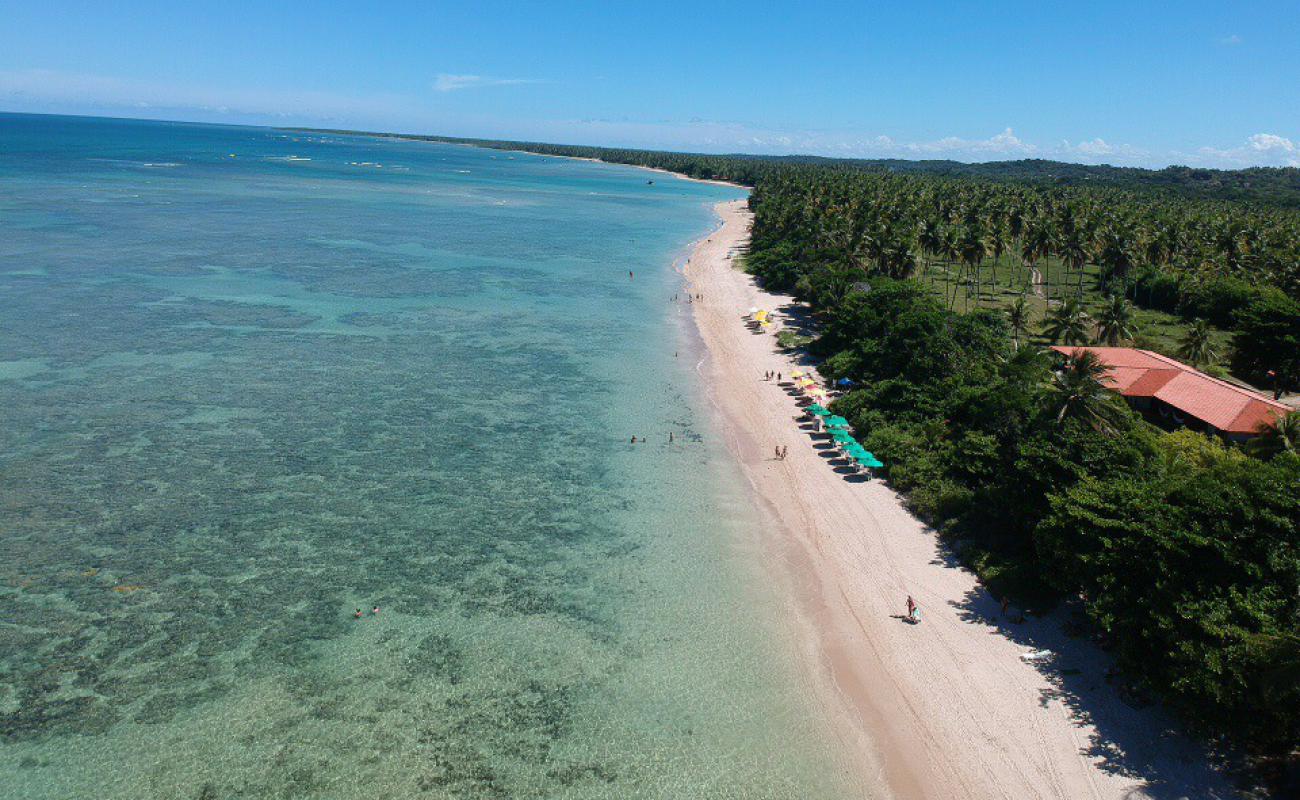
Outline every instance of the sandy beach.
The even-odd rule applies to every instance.
[[[758,508],[770,523],[761,534],[776,581],[789,588],[791,614],[817,694],[861,767],[864,797],[930,798],[1212,798],[1233,796],[1226,781],[1210,768],[1202,751],[1176,731],[1158,708],[1129,706],[1106,680],[1109,658],[1086,639],[1071,639],[1064,632],[1064,611],[1019,622],[1016,609],[1004,617],[999,606],[880,479],[863,482],[837,473],[795,421],[797,401],[775,382],[762,379],[766,370],[788,373],[800,365],[776,347],[775,335],[747,330],[741,317],[753,306],[779,311],[793,307],[792,298],[763,292],[733,262],[747,238],[751,218],[742,200],[717,205],[722,227],[696,247],[684,269],[690,291],[704,294],[691,308],[707,352],[699,367],[733,453],[752,486]],[[910,594],[921,605],[923,623],[907,624],[903,601]],[[774,460],[773,447],[788,445],[788,459]],[[1022,655],[1045,650],[1036,661]]]

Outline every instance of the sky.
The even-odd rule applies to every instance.
[[[442,2],[197,2],[0,0],[0,111],[83,114],[250,124],[294,125],[708,152],[797,153],[874,158],[946,158],[968,161],[1038,158],[1138,166],[1300,166],[1300,2],[1051,2],[746,2]]]

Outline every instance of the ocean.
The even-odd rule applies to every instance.
[[[676,266],[716,222],[711,205],[744,192],[631,168],[442,144],[229,126],[0,114],[0,798],[768,798],[844,796],[849,780],[798,661],[786,603],[763,568],[759,517],[712,421],[695,366],[701,357]]]

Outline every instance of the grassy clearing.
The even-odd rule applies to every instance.
[[[1078,273],[1068,271],[1061,259],[1049,258],[1038,266],[1042,275],[1041,296],[1031,290],[1030,271],[1014,256],[1007,254],[995,262],[990,258],[981,270],[981,284],[978,300],[975,294],[973,277],[968,272],[962,276],[958,265],[932,262],[919,279],[956,311],[1008,308],[1019,296],[1026,296],[1033,311],[1028,342],[1045,346],[1051,343],[1038,333],[1050,297],[1052,301],[1079,296]],[[1181,340],[1190,326],[1176,315],[1135,305],[1134,314],[1139,330],[1135,339],[1127,344],[1177,358]],[[1083,304],[1088,313],[1095,318],[1105,302],[1105,297],[1097,288],[1098,268],[1090,265],[1083,272]],[[1212,327],[1212,337],[1218,357],[1206,370],[1214,375],[1221,371],[1226,378],[1232,332]]]

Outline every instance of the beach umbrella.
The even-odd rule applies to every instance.
[[[850,379],[846,378],[842,378],[835,382],[841,386],[851,386],[855,383]]]
[[[755,314],[760,310],[756,307],[751,307],[748,313],[751,315]]]
[[[833,415],[826,419],[826,423],[828,427],[837,428],[845,428],[849,427],[848,421],[842,417],[837,415]]]
[[[856,444],[856,440],[849,434],[845,431],[840,429],[836,429],[831,432],[831,438],[838,443],[845,444],[851,443]]]
[[[814,403],[806,408],[811,413],[817,416],[828,416],[831,412],[818,403]]]
[[[790,373],[791,377],[795,378],[799,378],[803,376],[803,374],[800,370],[796,370]]]

